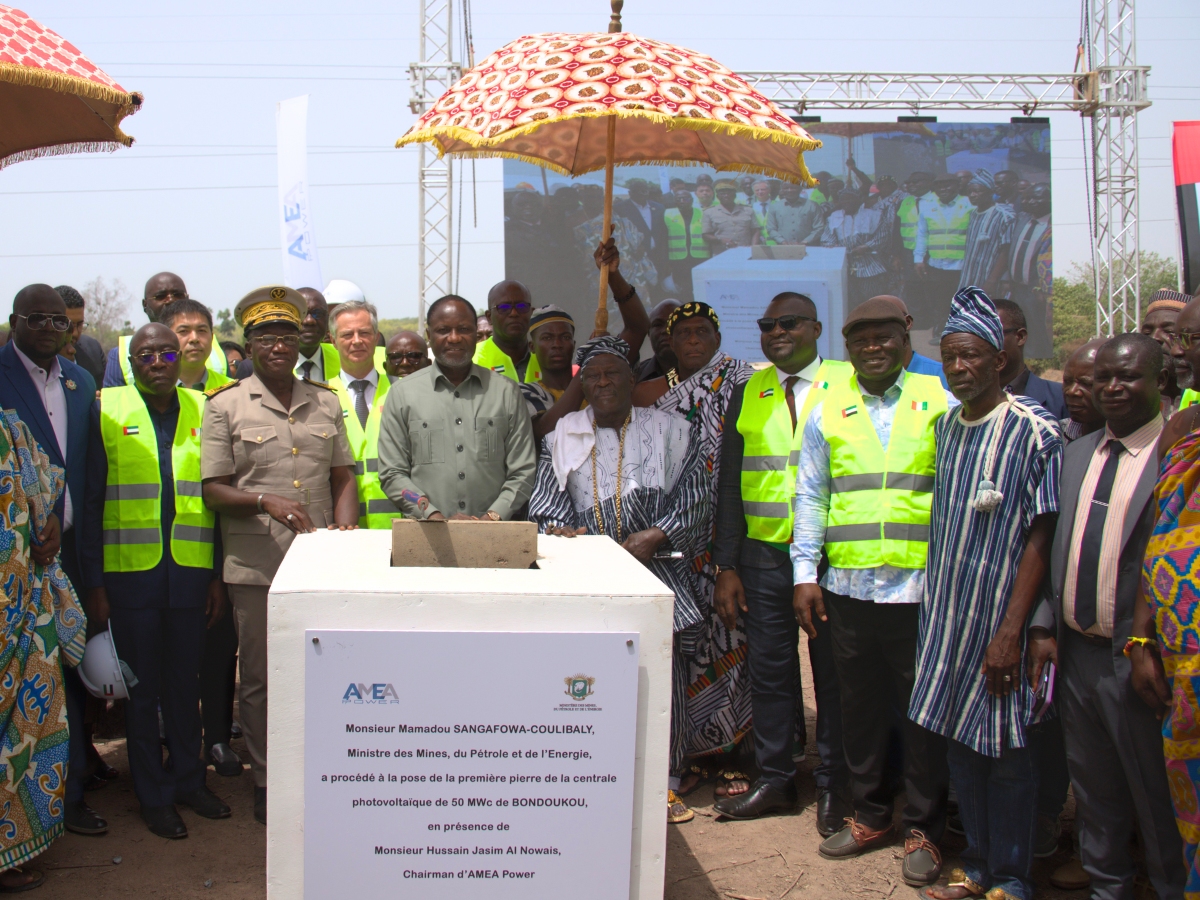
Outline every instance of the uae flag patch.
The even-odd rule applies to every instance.
[[[928,411],[928,402],[924,402],[912,401],[912,410],[917,411]]]
[[[857,405],[852,405],[842,409],[842,418],[848,418],[857,414],[858,410]]]
[[[774,394],[774,388],[769,388],[759,393],[759,398],[761,399],[773,396]]]
[[[139,432],[139,427],[135,425],[136,426],[123,426],[123,435],[137,435]]]
[[[502,364],[495,366],[491,367],[493,372],[500,373],[502,374],[505,370],[505,366]]]

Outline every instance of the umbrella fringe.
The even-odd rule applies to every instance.
[[[65,155],[77,153],[106,152],[114,152],[118,147],[127,146],[119,141],[105,141],[103,142],[80,142],[54,145],[45,147],[32,148],[16,152],[0,158],[0,171],[10,165],[39,158]]]
[[[0,82],[42,88],[112,104],[117,107],[115,122],[137,111],[141,100],[135,100],[133,94],[93,82],[85,78],[49,70],[9,63],[0,63]]]
[[[806,140],[786,133],[760,127],[689,117],[675,117],[653,112],[623,109],[617,116],[636,116],[662,122],[672,128],[716,132],[791,145],[798,150],[797,163],[804,183],[811,187],[817,183],[803,162],[803,151],[819,149],[823,144],[815,139]],[[604,169],[604,164],[574,172],[543,158],[500,149],[496,146],[488,146],[494,141],[458,126],[440,126],[401,136],[394,145],[398,148],[417,142],[433,143],[440,158],[447,152],[437,138],[445,136],[455,138],[473,146],[473,151],[455,151],[452,155],[462,158],[512,158],[545,167],[568,176],[584,174]],[[760,164],[735,164],[717,167],[708,162],[693,160],[646,160],[621,162],[615,165],[710,166],[716,171],[733,171],[772,176],[792,181],[794,176]],[[504,132],[497,145],[532,133],[550,123],[538,122]],[[605,118],[615,113],[607,113],[575,115],[569,118]]]

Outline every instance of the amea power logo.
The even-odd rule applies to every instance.
[[[398,695],[393,685],[389,683],[350,683],[343,696],[343,703],[378,704],[399,703]]]

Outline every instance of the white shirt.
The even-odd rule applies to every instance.
[[[67,456],[68,427],[67,406],[62,380],[62,370],[57,356],[48,372],[29,359],[13,342],[14,349],[28,372],[35,387],[38,391],[51,422],[61,456],[65,462]],[[64,532],[73,525],[73,509],[70,493],[64,487],[64,513],[61,525]]]
[[[649,202],[643,206],[638,206],[631,200],[630,202],[641,215],[650,233],[650,237],[651,241],[650,245],[653,249],[655,245],[653,235],[653,225],[651,208]]]
[[[795,374],[799,381],[794,383],[792,390],[795,406],[798,414],[803,408],[807,395],[815,382],[816,375],[823,361],[818,354],[810,364]],[[784,370],[779,370],[780,383],[785,385],[789,376]],[[797,424],[802,426],[802,422]]]
[[[342,369],[338,377],[352,400],[357,401],[357,392],[350,386],[355,380],[365,380],[368,384],[364,391],[368,411],[372,407],[375,397],[379,380],[378,370],[372,368],[368,374],[359,379],[349,374],[346,370]]]
[[[842,210],[836,210],[828,218],[827,227],[836,235],[843,244],[847,244],[854,235],[872,235],[879,227],[881,220],[881,214],[879,210],[863,206],[852,216],[848,215]]]
[[[301,378],[305,377],[303,367],[304,363],[309,362],[313,363],[312,371],[308,377],[313,381],[322,382],[328,381],[325,376],[323,363],[324,355],[320,344],[318,345],[312,357],[305,357],[302,352],[300,353],[295,370],[296,375]]]

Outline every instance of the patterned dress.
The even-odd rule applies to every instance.
[[[1184,896],[1191,900],[1200,899],[1200,792],[1197,787],[1200,782],[1200,493],[1200,430],[1176,443],[1163,461],[1155,493],[1158,515],[1147,549],[1143,569],[1144,591],[1153,613],[1164,668],[1172,694],[1171,709],[1163,721],[1164,753],[1176,820],[1183,842],[1188,875]]]
[[[1026,747],[1026,727],[1031,724],[1034,696],[1021,666],[1021,684],[1005,698],[989,695],[982,670],[985,652],[1006,614],[1029,531],[1036,517],[1057,511],[1062,449],[1057,420],[1032,399],[1019,399],[1046,427],[1039,427],[1004,404],[976,423],[961,420],[961,408],[942,417],[936,427],[936,470],[924,597],[919,624],[917,670],[908,716],[919,725],[964,744],[984,756],[999,757],[1004,749]],[[998,508],[987,513],[970,506],[984,477],[984,466],[993,438],[995,466],[990,479],[1003,496]]]
[[[740,619],[734,631],[728,631],[716,613],[713,599],[716,585],[711,546],[715,535],[715,511],[721,444],[726,410],[733,395],[755,372],[750,365],[718,352],[705,368],[671,388],[653,406],[685,418],[698,430],[700,462],[708,478],[708,505],[700,530],[704,537],[699,550],[691,559],[691,568],[698,581],[698,593],[702,622],[680,634],[691,673],[688,679],[688,756],[697,756],[729,750],[749,731],[752,719],[749,671],[746,663],[747,641]]]
[[[86,622],[76,597],[57,560],[45,568],[31,562],[31,536],[40,531],[64,486],[64,471],[53,466],[15,412],[3,411],[0,427],[0,574],[4,589],[3,614],[0,620],[0,759],[4,780],[0,786],[0,872],[21,864],[43,852],[63,830],[64,798],[68,759],[68,733],[61,665],[78,665],[84,652]]]

